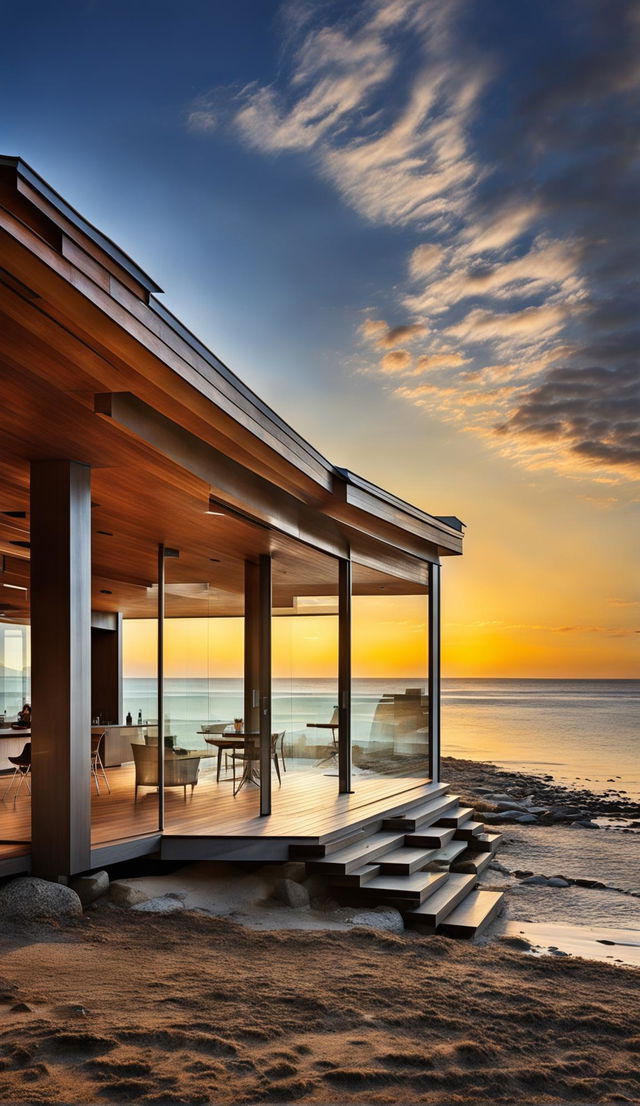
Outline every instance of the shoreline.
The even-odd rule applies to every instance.
[[[502,787],[509,789],[516,802],[530,797],[532,806],[549,809],[549,814],[536,816],[541,824],[549,825],[564,822],[579,821],[583,811],[591,820],[600,817],[629,822],[628,829],[640,829],[640,799],[630,798],[623,789],[613,787],[602,793],[587,788],[558,783],[549,772],[538,775],[513,769],[502,768],[490,762],[443,756],[441,763],[441,775],[455,790],[459,787],[468,789],[481,804],[486,795],[494,794]],[[510,819],[505,817],[502,824],[508,823]],[[606,782],[615,783],[616,779],[612,778]]]

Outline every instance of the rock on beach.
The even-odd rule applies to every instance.
[[[69,922],[82,915],[82,903],[77,893],[68,886],[25,875],[13,880],[0,889],[0,917],[6,923],[23,925],[45,921]]]

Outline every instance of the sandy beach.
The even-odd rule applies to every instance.
[[[557,891],[521,884],[508,859],[557,857],[557,836],[580,833],[592,848],[608,834],[549,826],[504,827],[505,843],[482,885],[507,887],[507,909],[488,934],[473,944],[408,931],[395,935],[352,926],[339,909],[291,910],[264,897],[268,883],[264,869],[229,873],[225,890],[212,895],[212,879],[224,887],[224,866],[198,865],[171,873],[128,879],[149,897],[164,896],[176,910],[162,915],[142,902],[132,911],[101,898],[74,926],[35,926],[28,933],[6,932],[0,937],[1,967],[0,1100],[10,1102],[79,1103],[136,1101],[166,1103],[304,1102],[315,1103],[554,1103],[637,1102],[640,1098],[640,1015],[637,1002],[639,946],[640,900],[632,895],[624,908],[638,909],[638,930],[576,924],[574,895],[596,896],[596,916],[626,891],[612,887],[583,887],[579,881]],[[544,788],[544,782],[470,762],[447,762],[446,769],[456,788],[474,799],[486,787]],[[527,834],[546,834],[547,852],[533,838],[527,854]],[[635,811],[630,802],[622,815],[631,825]],[[632,848],[638,838],[617,836]]]
[[[525,957],[513,938],[482,947],[436,937],[382,935],[361,929],[348,933],[259,933],[223,920],[185,913],[178,919],[124,911],[96,911],[70,931],[41,931],[28,940],[2,940],[2,1018],[0,1092],[3,1101],[73,1103],[121,1101],[215,1103],[279,1101],[385,1103],[634,1102],[640,1095],[640,1017],[637,1007],[637,972],[579,960]]]

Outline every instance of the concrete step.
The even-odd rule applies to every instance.
[[[386,901],[395,903],[398,899],[406,904],[419,905],[440,887],[448,879],[448,872],[425,872],[421,871],[408,876],[397,876],[382,874],[370,880],[362,889],[361,895],[368,901],[374,900],[379,903]]]
[[[359,888],[363,886],[373,878],[379,875],[381,870],[379,864],[366,864],[361,867],[350,872],[344,875],[331,875],[331,884],[336,887]]]
[[[447,813],[458,808],[459,801],[457,796],[451,796],[447,794],[425,803],[419,806],[384,820],[385,827],[389,829],[402,829],[406,832],[412,833],[424,827],[428,827],[438,822],[444,825],[443,818]]]
[[[389,832],[383,830],[324,857],[314,859],[307,861],[307,869],[309,873],[315,873],[327,875],[345,875],[377,859],[382,855],[404,845],[404,834],[396,832]]]
[[[485,832],[485,828],[483,823],[472,819],[469,819],[455,829],[454,834],[455,838],[460,840],[471,841],[476,837]]]
[[[436,851],[432,859],[427,866],[429,870],[439,870],[444,867],[448,868],[460,857],[467,851],[467,843],[464,841],[458,841],[452,840],[441,849]]]
[[[411,847],[401,847],[383,855],[378,859],[382,873],[403,874],[409,875],[416,871],[424,869],[436,854],[436,850]]]
[[[374,833],[379,831],[382,827],[382,821],[369,826],[359,828],[350,832],[348,830],[341,836],[322,844],[312,845],[302,844],[289,846],[289,859],[307,860],[319,858],[330,855],[351,845],[366,840]]]
[[[450,874],[446,882],[439,888],[420,905],[410,910],[403,910],[406,927],[422,927],[434,930],[464,899],[475,887],[477,877],[473,874]]]
[[[430,827],[405,836],[405,844],[408,846],[413,846],[438,849],[449,843],[453,838],[455,831],[454,827],[449,829]]]
[[[474,852],[488,852],[493,854],[498,847],[503,835],[498,833],[486,832],[476,835],[469,843],[469,849]]]
[[[469,873],[473,873],[478,876],[483,873],[492,861],[493,854],[490,852],[481,852],[470,855],[466,850],[452,865],[451,870],[455,872]]]
[[[442,817],[438,818],[436,823],[438,827],[454,827],[456,829],[472,818],[474,812],[472,808],[460,807],[458,805],[456,809],[444,813]]]
[[[475,889],[452,911],[438,927],[438,932],[449,936],[467,938],[475,937],[484,930],[503,908],[504,893]]]

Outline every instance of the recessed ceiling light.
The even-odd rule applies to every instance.
[[[225,512],[217,510],[208,509],[205,513],[209,515],[215,516],[224,517],[225,513]]]
[[[7,583],[5,583],[1,586],[15,590],[20,590],[26,592],[28,591],[28,588],[25,586],[16,585]]]

